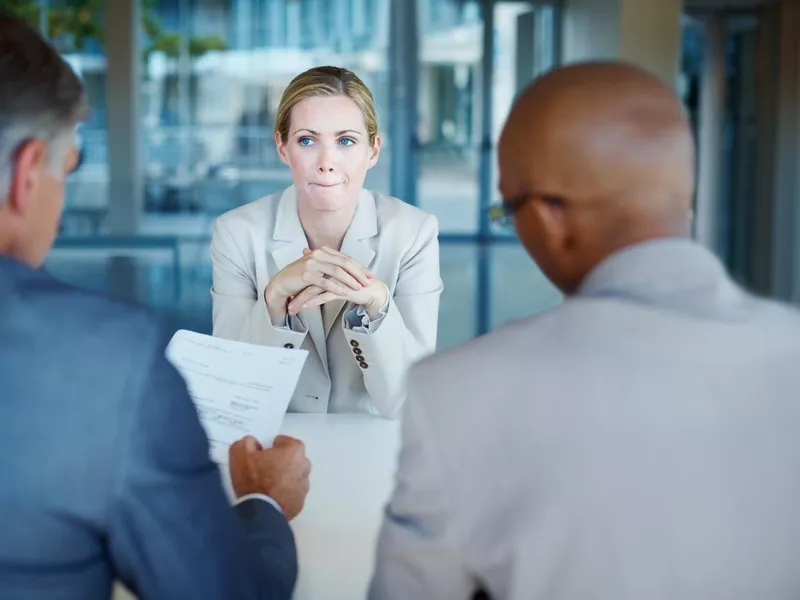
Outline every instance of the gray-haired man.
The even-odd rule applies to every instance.
[[[155,320],[143,312],[59,284],[39,270],[56,236],[64,196],[64,179],[77,163],[74,128],[88,110],[82,85],[70,68],[38,34],[16,19],[0,16],[0,516],[0,597],[21,600],[44,598],[86,600],[109,597],[112,580],[121,579],[142,598],[290,598],[297,573],[295,546],[287,521],[301,510],[308,488],[309,465],[300,441],[280,436],[272,449],[262,450],[251,437],[232,446],[230,460],[234,489],[240,497],[234,512],[226,502],[218,471],[208,458],[208,444],[181,378],[164,357],[165,333]]]

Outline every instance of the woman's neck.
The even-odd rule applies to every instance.
[[[355,213],[355,205],[336,211],[317,211],[305,207],[303,202],[297,206],[300,220],[311,250],[326,246],[330,247],[336,250],[340,250],[345,236]]]

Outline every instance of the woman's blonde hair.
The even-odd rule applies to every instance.
[[[330,66],[320,66],[307,70],[293,79],[283,93],[278,109],[275,121],[275,130],[284,142],[288,140],[292,109],[301,101],[310,97],[346,96],[353,100],[361,110],[366,125],[369,143],[374,144],[378,134],[378,125],[373,96],[369,89],[357,75],[348,69]]]

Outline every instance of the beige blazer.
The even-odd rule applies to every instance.
[[[343,302],[323,310],[318,307],[303,311],[288,327],[273,327],[262,293],[271,277],[301,256],[307,242],[298,214],[296,192],[294,186],[231,211],[216,219],[210,250],[212,265],[213,336],[265,345],[306,349],[310,352],[288,410],[296,412],[366,412],[394,419],[404,400],[404,380],[408,366],[436,349],[439,298],[443,287],[439,270],[438,225],[435,217],[392,197],[365,190],[361,192],[354,217],[340,250],[371,270],[389,289],[390,300],[383,316],[366,326],[353,326],[357,308]]]

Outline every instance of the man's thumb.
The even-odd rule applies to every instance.
[[[250,453],[259,451],[263,449],[263,448],[259,441],[255,437],[248,435],[243,439],[245,450]]]

